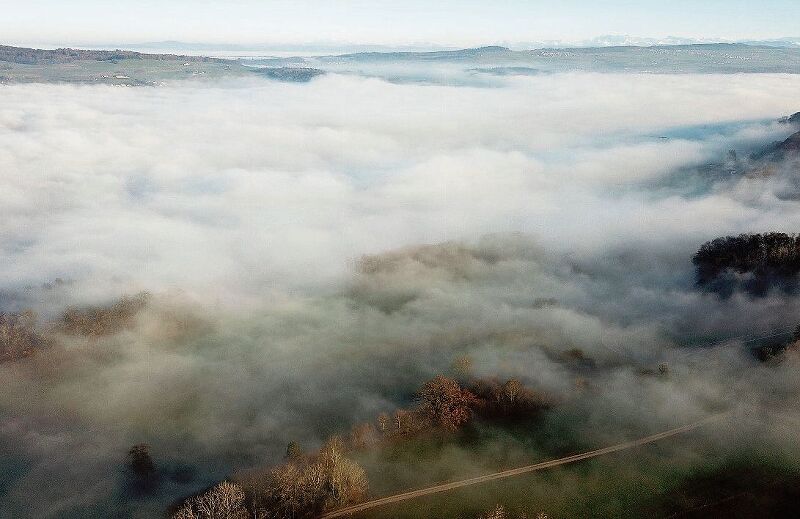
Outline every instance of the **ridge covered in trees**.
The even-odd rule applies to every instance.
[[[115,61],[129,59],[141,60],[148,59],[163,61],[208,62],[228,62],[225,60],[200,56],[190,56],[167,54],[149,54],[124,50],[88,50],[68,48],[48,49],[37,49],[0,45],[0,61],[22,64],[48,64],[71,63],[77,61]]]
[[[789,293],[796,292],[798,285],[797,275],[800,271],[800,235],[775,232],[761,234],[746,234],[718,238],[703,245],[691,259],[696,268],[696,280],[698,286],[727,297],[737,290],[741,290],[755,296],[764,296],[771,288],[777,288]]]

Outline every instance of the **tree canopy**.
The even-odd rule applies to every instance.
[[[737,290],[742,290],[751,294],[761,296],[774,287],[789,292],[794,292],[797,288],[797,276],[800,271],[800,235],[771,232],[763,234],[746,234],[718,238],[702,245],[692,259],[696,269],[697,285],[726,296]]]

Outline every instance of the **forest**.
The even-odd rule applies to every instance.
[[[703,245],[691,259],[697,269],[697,284],[702,287],[729,296],[735,290],[740,289],[755,296],[764,296],[772,287],[792,293],[797,291],[800,268],[800,235],[771,232],[762,234],[745,234],[718,238]]]

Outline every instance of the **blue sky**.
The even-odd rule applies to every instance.
[[[24,2],[6,2],[0,22],[0,33],[4,43],[39,42],[62,43],[126,43],[169,40],[205,42],[252,43],[343,42],[388,44],[433,43],[451,45],[552,40],[577,41],[604,34],[625,34],[646,37],[671,36],[718,39],[760,39],[799,35],[800,0],[505,0],[483,1],[474,0],[404,1],[372,0],[72,0],[28,0]]]

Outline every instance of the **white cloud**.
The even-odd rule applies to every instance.
[[[177,85],[155,89],[117,89],[108,87],[4,86],[0,110],[0,169],[5,187],[0,195],[5,269],[1,284],[38,283],[57,277],[99,280],[122,276],[144,286],[219,287],[235,291],[245,284],[315,284],[339,275],[348,257],[410,243],[472,237],[492,231],[530,231],[552,241],[563,228],[573,240],[607,234],[601,224],[641,232],[639,213],[646,218],[645,197],[625,192],[628,185],[656,181],[679,166],[713,158],[727,139],[716,136],[659,140],[659,132],[696,125],[767,119],[791,111],[798,80],[791,76],[669,76],[570,74],[508,80],[502,88],[466,88],[402,85],[335,75],[301,86],[267,82]],[[703,207],[686,201],[676,225],[689,225]],[[773,127],[755,123],[744,131],[775,135]]]

